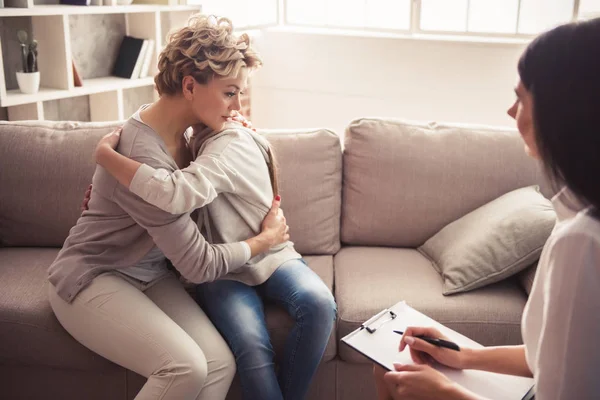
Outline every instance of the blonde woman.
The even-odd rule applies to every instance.
[[[146,201],[170,213],[189,212],[202,206],[202,223],[208,239],[214,243],[232,243],[257,232],[273,198],[277,198],[277,183],[273,153],[267,141],[251,130],[240,127],[221,130],[220,125],[235,116],[240,107],[240,97],[251,68],[244,66],[230,68],[222,60],[252,54],[253,66],[260,63],[250,49],[248,36],[234,37],[229,19],[219,19],[204,33],[203,27],[210,19],[196,17],[188,29],[180,31],[175,37],[186,43],[180,48],[164,52],[159,62],[164,69],[156,80],[160,93],[169,93],[183,85],[183,95],[192,99],[192,110],[209,129],[197,130],[192,140],[197,159],[188,167],[179,171],[157,169],[141,160],[133,160],[113,151],[109,143],[100,145],[97,159],[119,182]],[[266,253],[250,259],[246,265],[213,282],[202,283],[197,289],[198,301],[230,346],[235,356],[244,398],[250,400],[303,399],[324,353],[335,319],[336,307],[332,294],[324,283],[306,264],[289,241]],[[275,371],[273,347],[267,331],[263,306],[264,298],[284,308],[296,322],[287,339],[279,371]],[[179,66],[186,73],[166,72]]]
[[[171,214],[147,203],[121,185],[99,166],[94,173],[92,194],[85,211],[72,229],[61,251],[49,269],[49,300],[58,320],[73,337],[91,350],[116,363],[149,378],[135,399],[211,400],[224,399],[235,373],[235,363],[229,348],[211,322],[194,301],[168,266],[167,259],[185,279],[198,283],[211,281],[235,271],[259,254],[288,241],[287,226],[278,209],[280,201],[274,200],[261,225],[261,234],[250,233],[244,238],[224,244],[211,245],[205,241],[189,212]],[[244,44],[223,40],[222,28],[210,23],[203,17],[196,17],[189,26],[175,33],[163,51],[156,81],[161,97],[157,102],[138,111],[124,124],[118,146],[120,153],[163,171],[173,172],[188,165],[191,158],[184,133],[189,126],[202,123],[216,130],[222,129],[226,117],[239,100],[222,94],[230,85],[243,85],[241,77],[258,64],[258,59]],[[207,85],[206,78],[216,71],[232,74]],[[202,60],[203,51],[221,55],[218,62]],[[116,135],[110,134],[100,142],[113,141]]]

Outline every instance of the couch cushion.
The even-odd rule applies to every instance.
[[[0,246],[61,246],[81,212],[80,208],[85,190],[90,183],[95,166],[92,156],[96,144],[100,138],[114,127],[116,123],[36,122],[0,122],[0,204]]]
[[[312,131],[290,131],[258,130],[265,135],[273,147],[279,171],[278,172],[283,209],[290,228],[290,235],[297,251],[303,254],[334,254],[340,249],[340,228],[342,169],[342,155],[339,137],[330,131],[321,129]]]
[[[432,262],[434,267],[444,278],[443,294],[446,295],[473,290],[504,279],[521,271],[538,259],[547,240],[555,225],[556,215],[551,202],[540,194],[537,186],[530,186],[509,192],[471,212],[446,226],[421,246],[417,250]]]
[[[0,364],[0,373],[2,377],[0,388],[0,399],[7,400],[101,400],[116,399],[121,400],[134,399],[135,395],[124,397],[130,386],[124,369],[114,364],[113,370],[97,371],[79,371],[70,368],[66,369],[41,366],[27,366],[5,365]]]
[[[524,153],[522,141],[516,131],[473,126],[426,124],[413,124],[396,120],[360,119],[351,123],[346,132],[343,173],[342,242],[357,245],[374,245],[400,247],[418,247],[447,224],[499,196],[517,188],[537,184],[543,185],[543,194],[550,195],[534,161]]]
[[[103,370],[115,368],[114,364],[81,345],[64,330],[54,315],[47,298],[47,268],[54,260],[59,250],[51,248],[0,248],[0,364],[10,365],[41,366],[82,370]],[[294,323],[284,310],[269,304],[266,312],[267,324],[276,350],[281,354],[286,337]],[[304,258],[309,265],[323,280],[329,289],[333,290],[333,256],[308,256]],[[335,331],[330,340],[324,356],[325,361],[331,360],[337,353]]]
[[[54,261],[59,249],[49,248],[0,248],[0,365],[43,366],[57,368],[66,368],[87,371],[104,371],[117,367],[107,360],[84,347],[72,338],[62,327],[54,315],[47,298],[47,268]]]
[[[276,354],[281,357],[287,336],[293,325],[293,320],[284,309],[268,303],[265,309],[267,325]],[[333,256],[304,256],[305,260],[313,271],[318,274],[330,290],[333,291],[334,274],[333,269]],[[328,361],[334,358],[337,353],[335,326],[333,331],[323,357],[323,361]]]
[[[447,297],[442,295],[442,278],[434,269],[428,260],[414,249],[404,249],[361,247],[345,247],[334,257],[335,291],[338,308],[338,337],[341,338],[360,326],[360,324],[381,310],[403,300],[409,305],[432,318],[484,345],[502,345],[522,343],[520,325],[522,312],[526,302],[526,296],[523,290],[511,279],[469,292]],[[339,350],[340,357],[344,360],[352,362],[370,362],[346,345],[341,344]]]

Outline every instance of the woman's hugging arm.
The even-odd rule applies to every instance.
[[[235,180],[239,173],[223,155],[226,151],[231,154],[230,149],[239,147],[243,153],[244,146],[236,129],[229,129],[217,135],[204,150],[203,154],[199,154],[189,166],[180,170],[171,170],[160,168],[155,168],[148,164],[137,161],[124,156],[109,148],[97,155],[97,161],[101,165],[122,184],[144,200],[157,207],[172,214],[182,214],[207,205],[215,199],[219,193],[228,192],[235,192]]]

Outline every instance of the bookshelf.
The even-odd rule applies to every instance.
[[[0,8],[0,23],[3,27],[0,44],[0,106],[6,108],[7,120],[45,120],[47,115],[57,119],[72,119],[54,111],[62,104],[65,109],[82,108],[87,120],[94,121],[121,120],[128,116],[127,111],[137,108],[140,104],[130,105],[127,101],[151,102],[155,97],[153,77],[156,71],[157,58],[165,43],[164,39],[170,30],[184,25],[190,15],[201,10],[201,6],[137,4],[124,6],[114,5],[92,6],[38,5],[28,0],[22,8]],[[125,35],[154,40],[153,52],[149,76],[135,79],[128,79],[110,76],[110,71],[115,60],[121,39]],[[14,76],[19,64],[19,50],[16,34],[17,29],[24,29],[38,41],[38,65],[40,73],[40,91],[34,94],[22,94],[16,85]],[[74,58],[83,82],[81,87],[75,87],[72,66]]]

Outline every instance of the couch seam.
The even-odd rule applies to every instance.
[[[0,323],[5,323],[10,324],[27,326],[42,329],[47,332],[60,332],[60,330],[52,330],[47,328],[40,325],[17,321],[12,321],[8,320],[0,319]]]

